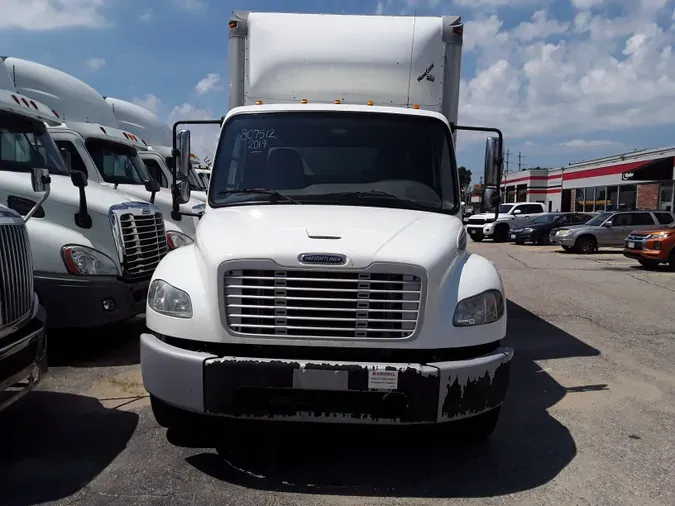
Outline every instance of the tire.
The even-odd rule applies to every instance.
[[[481,232],[474,235],[475,234],[469,234],[472,240],[476,242],[480,242],[484,240],[485,237],[483,233]]]
[[[642,259],[638,259],[638,262],[645,268],[650,269],[657,268],[660,264],[661,263],[657,260]]]
[[[675,248],[674,246],[670,253],[668,261],[669,267],[674,270],[675,270]]]
[[[541,234],[534,242],[539,245],[550,245],[550,239],[548,234]]]
[[[589,235],[585,235],[578,238],[575,243],[574,250],[579,253],[584,254],[590,254],[594,253],[597,249],[597,240],[593,236]]]
[[[520,240],[514,242],[516,243],[514,244],[519,245],[524,245],[525,243],[524,241]]]
[[[508,236],[510,229],[509,225],[501,224],[497,226],[493,235],[493,242],[504,242],[508,240]]]
[[[200,415],[177,408],[151,395],[150,397],[151,407],[155,419],[159,425],[170,430],[181,432],[186,432],[203,420]]]

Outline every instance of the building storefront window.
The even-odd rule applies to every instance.
[[[606,187],[598,187],[596,190],[595,202],[595,206],[594,211],[599,212],[605,210],[606,202]]]
[[[673,211],[673,198],[675,182],[671,181],[672,182],[662,183],[660,190],[659,206],[659,210],[666,211]]]
[[[623,185],[619,187],[619,210],[635,210],[637,203],[637,186],[634,184],[629,184],[627,185]]]
[[[619,199],[619,191],[618,186],[611,186],[607,188],[607,196],[608,194],[606,209],[608,211],[614,211],[618,209]]]
[[[596,188],[585,188],[585,205],[584,212],[593,212],[594,210],[595,200]]]
[[[577,212],[582,212],[584,211],[584,207],[585,189],[581,188],[575,190],[575,209],[573,209]]]
[[[527,185],[518,185],[517,190],[517,202],[526,202],[527,200]]]

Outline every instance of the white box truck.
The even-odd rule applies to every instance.
[[[120,127],[136,136],[148,145],[148,150],[139,151],[139,156],[146,166],[147,170],[154,179],[159,182],[161,187],[169,189],[172,181],[172,167],[174,162],[172,150],[173,144],[170,127],[152,112],[134,103],[111,97],[104,97],[105,101],[110,104]],[[194,168],[199,162],[199,158],[191,154],[191,166],[188,175],[188,181],[191,191],[191,196],[201,202],[206,202],[206,188],[201,180],[197,175]]]
[[[36,99],[17,93],[5,60],[0,60],[0,203],[24,216],[33,216],[27,224],[33,260],[35,289],[50,317],[48,323],[51,328],[78,327],[92,327],[122,321],[143,312],[151,273],[168,249],[162,215],[156,207],[146,202],[138,202],[121,192],[88,181],[82,172],[69,171],[45,125],[58,126],[62,121],[54,111]],[[37,168],[46,169],[51,178],[51,188],[48,198],[37,206],[41,194],[35,192],[31,182],[31,171]]]
[[[464,129],[497,133],[487,141],[485,180],[492,195],[498,195],[503,150],[501,133],[497,129],[456,125],[463,27],[458,17],[368,16],[235,12],[229,23],[229,113],[216,123],[221,127],[206,208],[197,228],[195,244],[169,253],[156,269],[148,294],[147,332],[141,336],[141,374],[159,424],[179,428],[196,415],[277,420],[351,423],[428,424],[460,421],[470,437],[485,438],[494,430],[507,390],[513,349],[504,344],[507,315],[503,284],[493,262],[466,251],[467,237],[460,216],[460,192],[455,150],[455,132]],[[177,172],[188,170],[190,131],[181,129],[176,136]],[[499,199],[491,197],[487,203],[494,208]]]
[[[72,168],[85,173],[90,181],[156,205],[162,213],[165,222],[172,224],[167,229],[176,231],[171,234],[181,246],[193,242],[196,222],[173,212],[171,191],[162,190],[160,184],[151,178],[145,166],[138,156],[138,152],[148,148],[137,136],[118,128],[117,120],[111,107],[95,89],[73,76],[51,67],[34,62],[7,56],[4,63],[10,71],[16,90],[34,99],[41,101],[57,113],[62,121],[58,126],[49,126],[49,131],[58,147],[66,153]],[[185,213],[192,213],[192,207],[202,203],[191,198],[188,181],[180,181],[180,209]]]

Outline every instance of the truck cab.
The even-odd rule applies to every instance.
[[[69,160],[71,167],[85,174],[90,182],[118,191],[124,195],[156,205],[160,210],[166,226],[181,245],[191,243],[194,236],[195,227],[193,219],[173,215],[171,191],[162,187],[150,176],[138,153],[147,149],[147,145],[135,135],[120,129],[112,108],[97,91],[75,77],[50,67],[18,58],[8,57],[4,62],[11,71],[13,80],[18,90],[36,100],[41,100],[57,114],[62,121],[58,126],[49,126],[49,131],[57,145]],[[180,206],[183,212],[191,213],[192,207],[202,203],[191,197],[189,184],[185,181],[179,186],[185,202]]]
[[[467,236],[462,223],[459,180],[455,151],[455,133],[465,128],[498,133],[486,142],[486,185],[496,185],[486,195],[498,195],[503,135],[498,130],[456,125],[462,26],[458,17],[354,16],[235,12],[229,24],[229,111],[222,120],[213,120],[220,130],[205,211],[197,226],[195,244],[171,252],[159,265],[150,287],[146,320],[149,331],[141,336],[141,369],[156,419],[161,425],[181,429],[195,416],[340,423],[409,424],[463,423],[470,437],[485,438],[494,430],[506,393],[513,350],[502,342],[506,331],[506,303],[502,281],[492,262],[466,250]],[[189,168],[190,132],[176,124],[176,171],[184,176]]]
[[[494,213],[482,213],[473,215],[469,217],[466,227],[470,236],[473,241],[479,242],[486,238],[491,238],[496,242],[503,242],[509,239],[510,231],[524,226],[539,216],[546,212],[545,204],[538,202],[521,202],[517,203],[507,203],[499,205],[499,212],[497,217]]]

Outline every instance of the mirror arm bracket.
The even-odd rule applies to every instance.
[[[49,196],[51,191],[50,186],[51,180],[50,176],[43,176],[42,179],[42,184],[46,185],[46,191],[38,201],[28,212],[23,218],[23,223],[26,224],[33,215],[42,205],[47,200]]]
[[[86,229],[90,229],[92,226],[92,219],[88,212],[88,207],[86,197],[85,188],[83,187],[78,188],[79,192],[79,203],[80,201],[79,211],[75,215],[75,222],[78,227]]]

